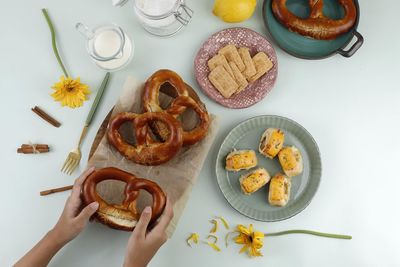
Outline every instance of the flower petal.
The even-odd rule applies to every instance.
[[[189,246],[191,247],[190,241],[192,241],[197,244],[199,239],[199,235],[196,233],[192,233],[187,239],[186,241]]]

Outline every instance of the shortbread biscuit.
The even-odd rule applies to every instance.
[[[236,92],[234,93],[238,93],[240,92],[247,87],[248,83],[246,79],[239,70],[235,63],[233,62],[229,62],[229,65],[233,72],[235,80],[238,84],[239,86]]]
[[[249,79],[249,82],[252,82],[258,79],[272,68],[273,64],[266,54],[263,52],[259,52],[253,57],[253,61],[257,71],[257,73]]]
[[[210,81],[219,92],[226,98],[228,98],[232,96],[237,90],[239,86],[238,85],[234,79],[230,76],[223,66],[219,65],[211,71],[208,77]]]
[[[245,66],[238,52],[236,47],[232,44],[228,45],[219,50],[218,53],[224,55],[229,63],[231,61],[235,63],[241,72],[244,71],[245,67]]]
[[[231,76],[233,79],[234,77],[234,75],[224,55],[220,54],[217,54],[209,60],[208,61],[208,66],[210,70],[211,71],[217,67],[217,66],[222,65],[225,69]]]
[[[252,59],[248,48],[246,47],[240,47],[238,50],[238,52],[245,66],[244,72],[243,70],[242,72],[243,74],[248,80],[257,73],[254,63]]]

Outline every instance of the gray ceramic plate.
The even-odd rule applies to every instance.
[[[225,197],[232,207],[244,215],[251,218],[262,221],[275,221],[287,219],[295,215],[301,211],[309,204],[317,190],[320,182],[321,174],[321,160],[318,147],[312,136],[299,124],[289,119],[282,117],[270,115],[266,115],[249,119],[241,123],[230,132],[222,144],[218,153],[216,164],[216,171],[218,183],[221,190]],[[285,207],[276,207],[269,205],[267,198],[269,184],[251,195],[244,195],[241,191],[239,181],[239,176],[249,171],[231,172],[225,171],[225,157],[234,149],[251,149],[255,150],[258,158],[258,166],[266,168],[271,176],[282,170],[277,158],[271,160],[258,153],[258,146],[260,138],[264,130],[271,127],[283,129],[285,136],[285,145],[295,145],[301,152],[303,157],[304,167],[303,173],[298,176],[292,178],[292,183],[290,199],[288,203]]]

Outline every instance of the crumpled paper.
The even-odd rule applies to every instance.
[[[169,237],[173,234],[190,194],[192,187],[196,181],[204,161],[215,138],[218,127],[218,120],[214,115],[210,114],[211,121],[208,134],[203,140],[189,147],[184,147],[169,161],[161,165],[155,166],[145,166],[137,164],[125,158],[109,144],[106,136],[104,136],[93,155],[88,162],[88,166],[95,166],[96,168],[115,167],[131,173],[139,177],[148,179],[157,183],[167,195],[173,205],[174,212],[174,216],[170,224],[167,229],[167,233]],[[112,116],[125,111],[131,111],[137,113],[142,113],[142,92],[143,84],[132,77],[128,77],[124,85],[123,91],[113,110]],[[100,196],[109,203],[121,203],[124,197],[123,192],[125,183],[113,180],[107,180],[98,184],[97,189]],[[151,195],[145,191],[141,190],[137,205],[140,210],[146,206],[151,204]],[[185,112],[182,117],[182,123],[185,128],[190,128],[197,120],[194,113]],[[124,124],[121,128],[121,134],[129,139],[133,135],[132,127]],[[168,96],[161,94],[160,97],[161,102],[168,101]]]

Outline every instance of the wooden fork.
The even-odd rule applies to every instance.
[[[87,134],[88,128],[93,118],[101,98],[106,87],[109,79],[110,74],[111,73],[107,72],[98,91],[95,99],[90,110],[85,123],[84,127],[80,136],[78,144],[76,148],[69,152],[69,153],[61,169],[61,171],[69,175],[73,174],[72,173],[76,168],[79,164],[82,156],[82,154],[80,150],[80,147],[84,138]]]

